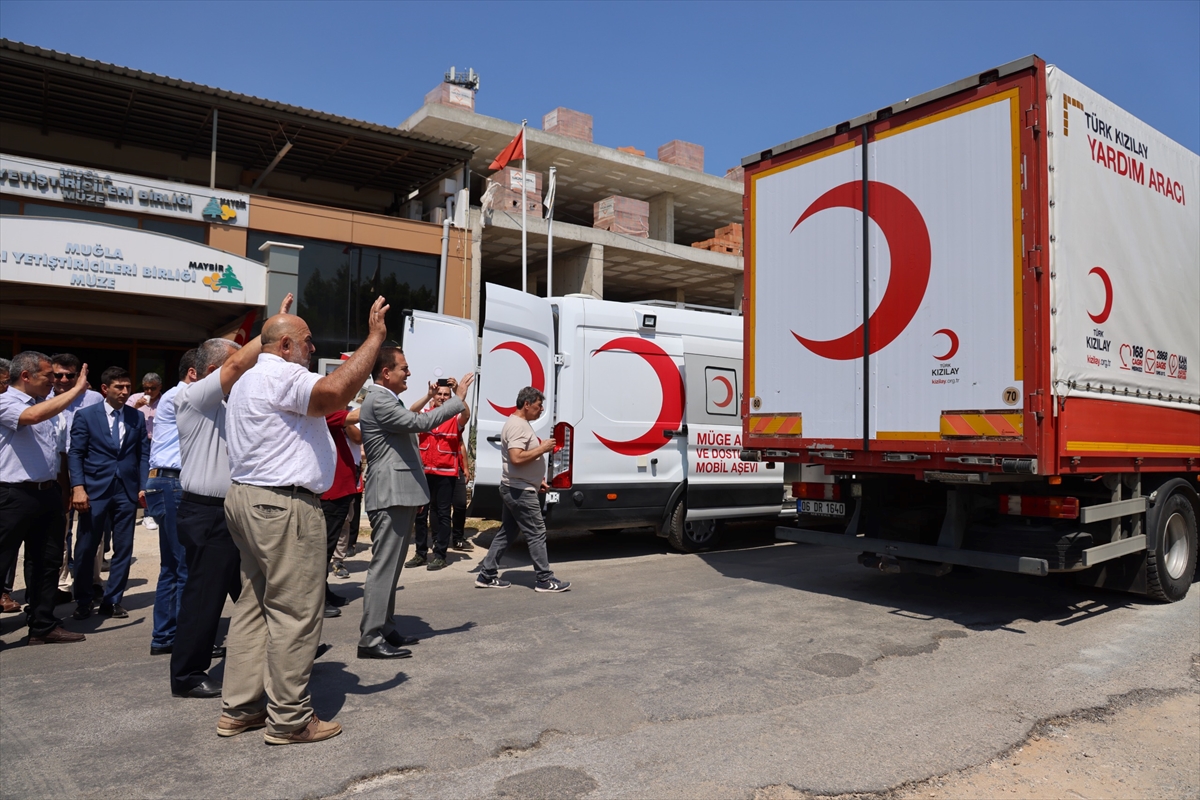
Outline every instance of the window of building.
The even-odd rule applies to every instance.
[[[207,225],[190,223],[154,217],[142,217],[140,226],[142,230],[165,234],[202,244],[207,244]]]
[[[89,208],[66,205],[54,205],[24,202],[24,214],[28,216],[80,220],[104,223],[134,228],[138,227],[138,221],[137,217],[101,211]]]
[[[437,310],[439,256],[370,247],[363,247],[321,240],[275,234],[251,230],[247,238],[247,256],[265,262],[265,254],[258,249],[268,241],[300,245],[297,307],[293,310],[308,323],[317,347],[316,358],[337,358],[341,352],[354,349],[367,335],[367,314],[376,297],[382,294],[390,306],[387,321],[389,337],[398,341],[402,309]]]

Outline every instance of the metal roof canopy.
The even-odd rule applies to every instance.
[[[110,141],[118,147],[125,143],[174,153],[183,158],[210,156],[213,110],[218,110],[218,161],[242,165],[243,170],[263,170],[289,141],[293,146],[275,170],[279,172],[353,186],[407,194],[471,159],[471,148],[387,127],[74,56],[0,38],[0,121]]]

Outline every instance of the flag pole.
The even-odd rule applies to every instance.
[[[527,120],[523,120],[521,133],[522,139],[522,213],[521,217],[522,233],[522,293],[527,292],[527,200],[527,141],[525,136]]]
[[[547,210],[548,217],[547,252],[547,298],[553,297],[552,284],[553,254],[553,203],[555,198],[553,194],[556,180],[556,167],[552,165],[549,169],[549,178],[548,189],[550,204]]]

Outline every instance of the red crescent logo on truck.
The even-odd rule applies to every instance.
[[[944,355],[934,356],[935,360],[946,361],[954,357],[958,350],[960,342],[958,336],[953,330],[947,328],[941,329],[935,332],[934,336],[944,334],[950,339],[950,347]]]
[[[1101,266],[1096,266],[1089,271],[1089,275],[1094,274],[1099,276],[1103,284],[1105,292],[1105,302],[1103,308],[1100,313],[1094,315],[1088,312],[1088,315],[1093,322],[1097,324],[1103,324],[1109,316],[1111,311],[1113,299],[1113,293],[1111,281],[1106,271]]]
[[[499,350],[509,350],[520,356],[529,367],[531,379],[529,385],[543,392],[545,391],[545,377],[543,367],[535,352],[528,345],[518,342],[504,342],[494,347],[491,352],[495,352]],[[489,400],[489,404],[502,416],[508,416],[515,412],[515,406],[501,406]]]
[[[725,408],[729,406],[733,399],[734,395],[734,389],[728,378],[718,375],[714,378],[714,382],[719,382],[723,384],[727,392],[726,398],[720,402],[714,402],[714,405],[719,408]]]
[[[616,441],[594,434],[603,445],[619,454],[636,456],[648,454],[662,447],[668,440],[663,437],[662,430],[678,430],[683,419],[684,397],[684,385],[680,372],[669,355],[657,345],[647,340],[636,337],[622,337],[609,341],[597,349],[594,354],[611,350],[621,350],[640,355],[653,369],[661,385],[662,391],[662,405],[657,418],[650,430],[635,439],[627,441]]]
[[[920,306],[928,285],[931,262],[931,245],[926,224],[918,208],[905,194],[891,185],[875,181],[868,181],[869,216],[883,231],[891,253],[891,270],[888,284],[876,310],[869,316],[870,338],[870,354],[879,351],[896,339],[910,323]],[[806,348],[817,355],[831,360],[851,360],[863,357],[863,326],[839,338],[824,341],[807,339],[792,331],[793,336]],[[840,206],[862,211],[862,183],[855,180],[833,188],[814,201],[803,213],[793,227],[793,231],[808,218],[821,211]]]

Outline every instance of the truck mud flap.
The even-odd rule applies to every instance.
[[[829,532],[780,526],[776,530],[776,538],[780,540],[835,547],[862,552],[871,552],[882,555],[1031,575],[1044,576],[1049,575],[1049,565],[1045,559],[990,553],[856,536]]]

